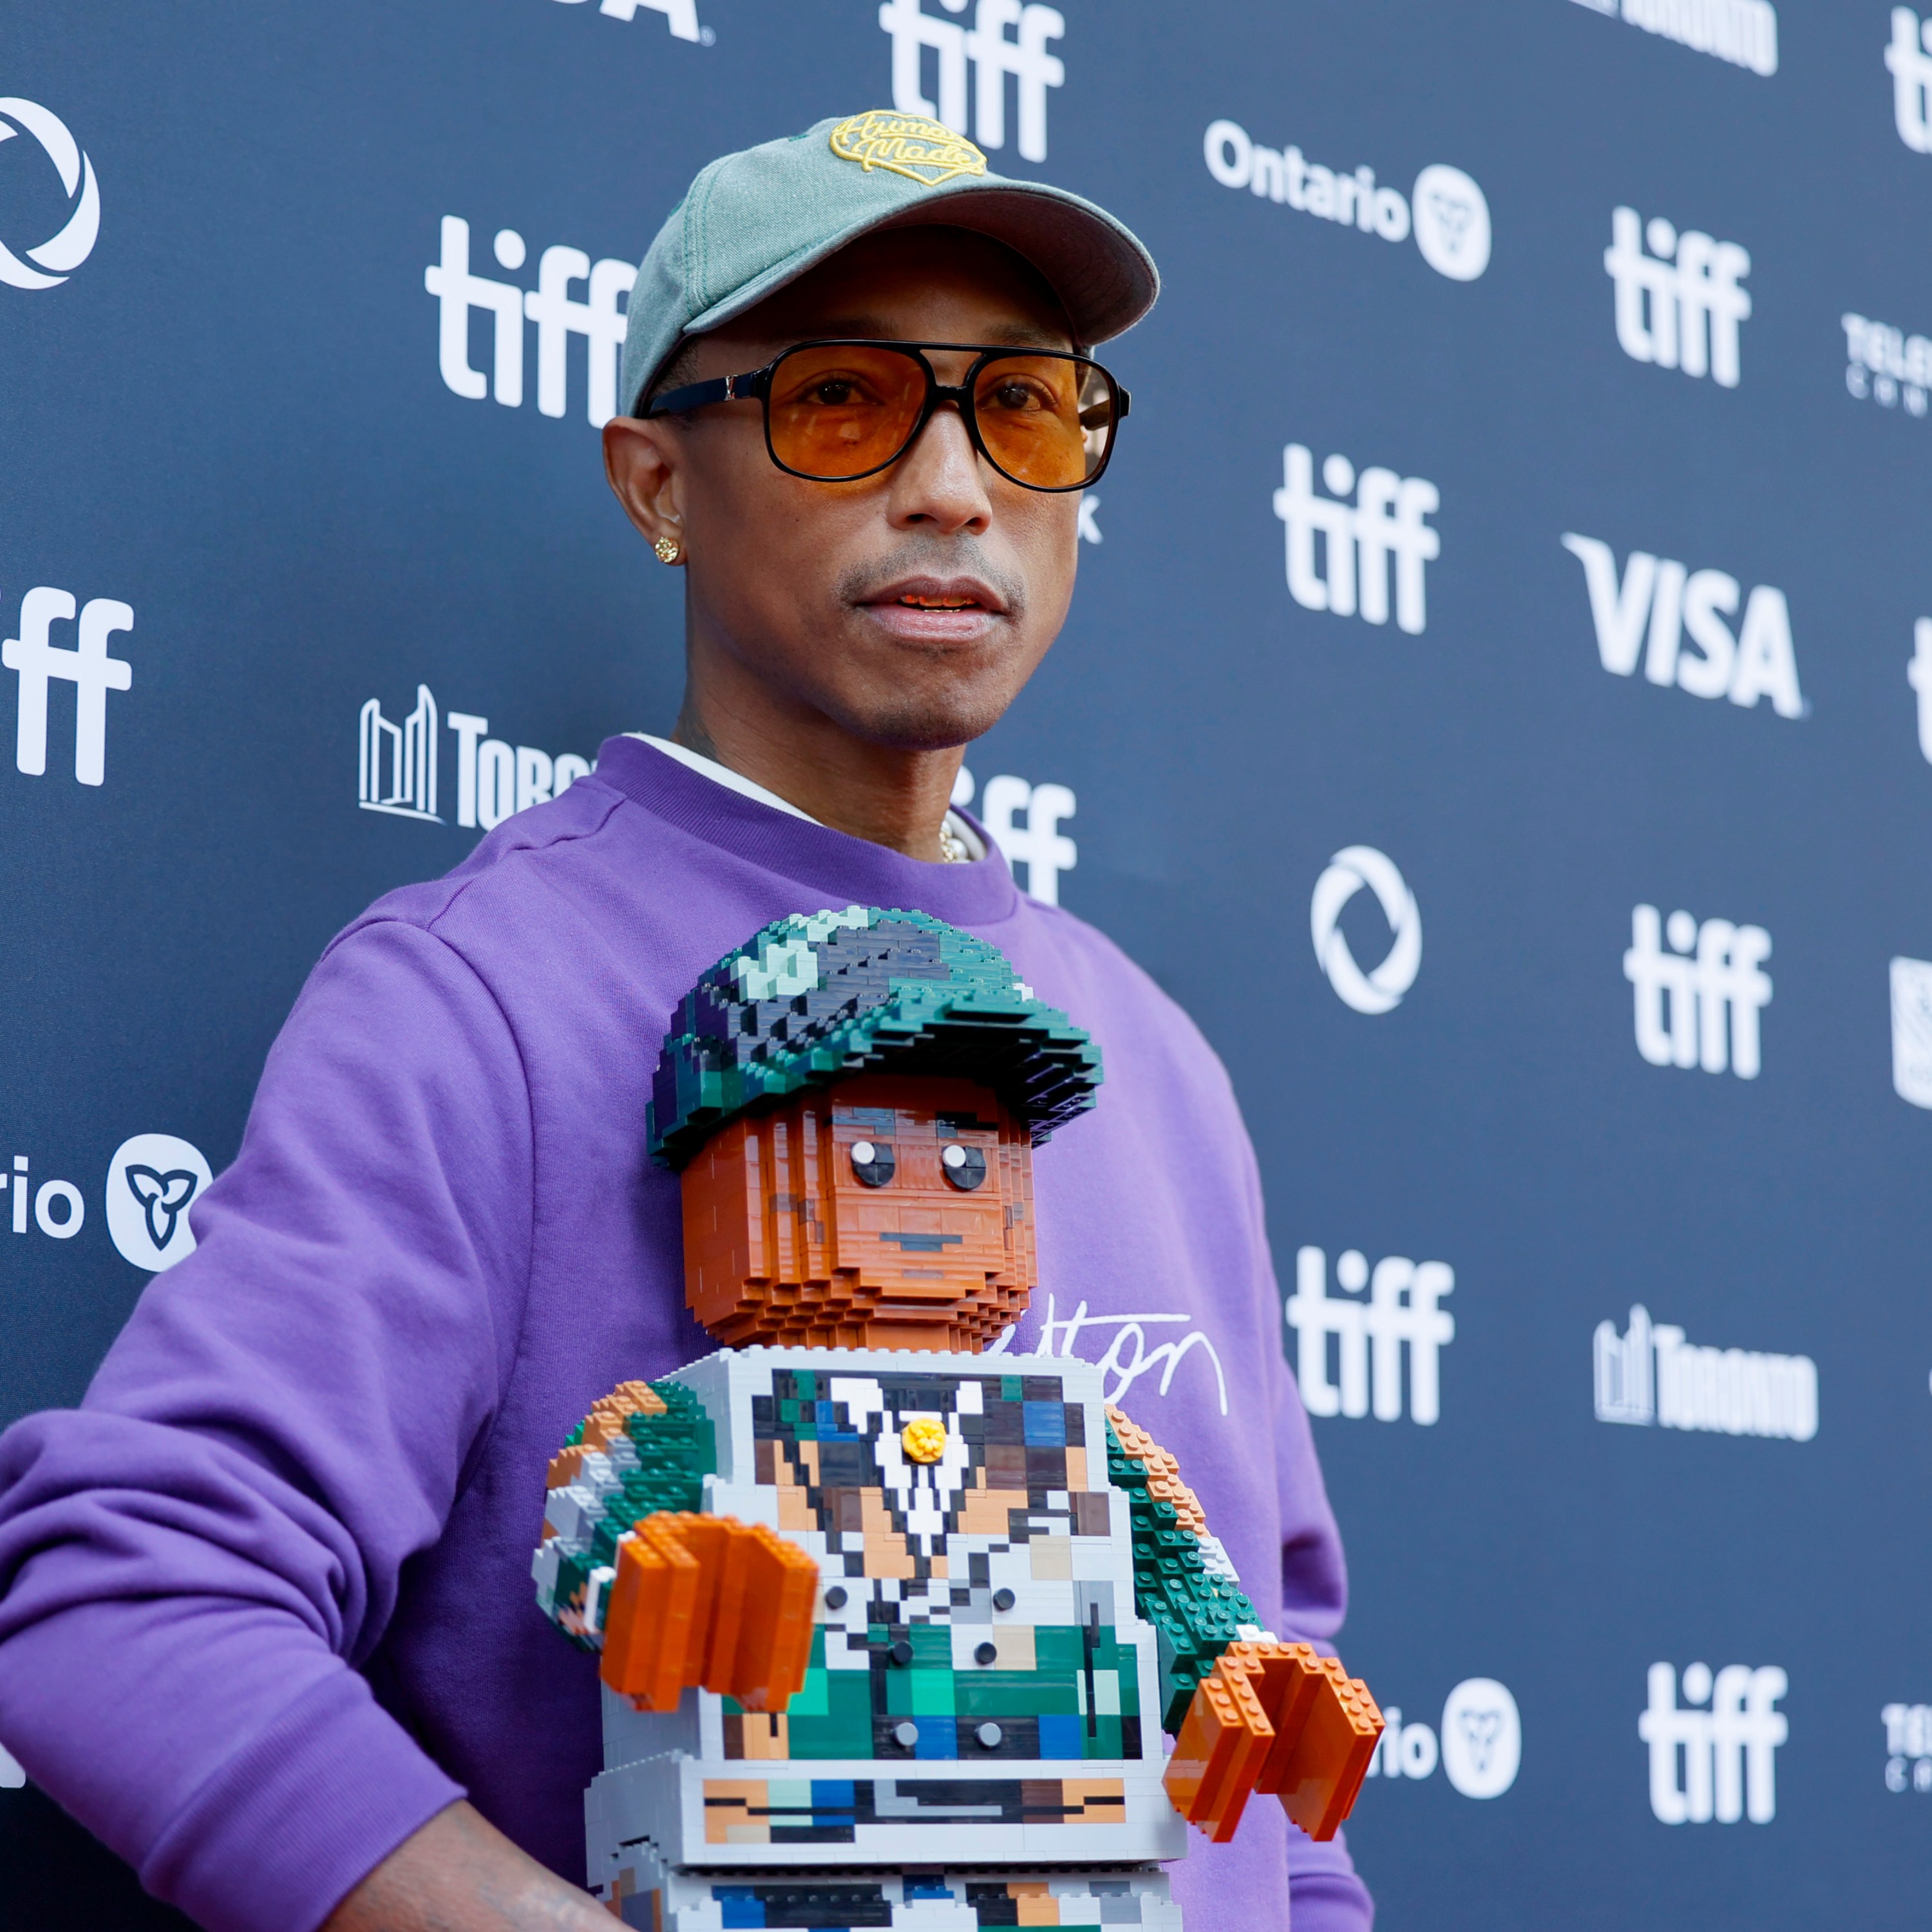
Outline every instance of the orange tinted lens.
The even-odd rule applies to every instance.
[[[769,408],[770,434],[773,452],[785,466],[816,478],[831,480],[859,476],[889,463],[901,452],[918,417],[926,392],[924,366],[905,353],[863,346],[834,345],[803,348],[784,356],[773,373]]]
[[[1092,364],[1060,358],[1016,356],[988,364],[975,384],[975,410],[982,440],[994,462],[1014,479],[1040,488],[1076,488],[1097,472],[1112,434],[1112,406],[1106,382]]]

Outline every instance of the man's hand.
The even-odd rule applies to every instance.
[[[610,1932],[614,1921],[590,1896],[564,1882],[520,1850],[466,1802],[456,1802],[422,1826],[364,1878],[326,1919],[322,1932]]]

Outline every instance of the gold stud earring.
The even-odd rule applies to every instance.
[[[681,555],[681,546],[676,539],[667,536],[662,536],[654,541],[652,548],[661,562],[667,565],[676,564]]]

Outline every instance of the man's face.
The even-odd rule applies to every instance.
[[[1024,1312],[1034,1280],[1030,1135],[988,1090],[961,1080],[919,1076],[866,1076],[802,1095],[779,1109],[734,1121],[714,1136],[686,1168],[682,1182],[688,1303],[700,1322],[728,1345],[770,1344],[976,1350]]]
[[[619,421],[606,429],[607,460],[614,487],[646,536],[675,536],[688,568],[691,648],[728,653],[761,685],[865,742],[904,750],[938,750],[963,744],[991,728],[1029,677],[1064,622],[1076,572],[1079,495],[1034,492],[1006,480],[976,456],[956,410],[940,410],[907,453],[880,474],[833,484],[785,474],[766,454],[760,403],[751,399],[706,407],[688,422]],[[841,337],[1064,348],[1073,346],[1060,304],[1038,274],[1006,247],[964,230],[928,226],[866,236],[731,325],[696,339],[692,382],[757,368],[801,340]],[[957,383],[972,358],[968,353],[928,352],[940,382]]]

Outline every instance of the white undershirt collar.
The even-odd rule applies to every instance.
[[[812,824],[822,823],[789,801],[717,760],[669,740],[640,731],[624,734],[642,741],[710,780],[765,806]],[[976,861],[986,856],[985,844],[973,827],[957,812],[949,809],[944,823],[964,850],[969,860]]]

